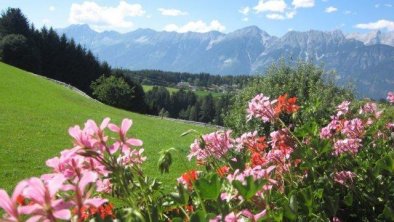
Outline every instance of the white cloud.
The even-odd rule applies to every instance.
[[[286,18],[291,19],[296,15],[296,11],[291,11],[286,13]]]
[[[158,11],[160,11],[162,15],[167,16],[181,16],[186,15],[189,13],[176,9],[170,9],[162,8],[158,8]]]
[[[374,6],[375,8],[379,8],[380,6],[380,4],[375,4]]]
[[[314,7],[315,3],[314,0],[293,0],[292,3],[292,5],[296,8],[307,8]]]
[[[394,21],[386,20],[382,19],[375,22],[366,23],[362,24],[358,24],[354,27],[361,29],[377,30],[382,29],[386,29],[389,31],[394,31]]]
[[[53,6],[51,6],[47,9],[49,9],[49,11],[55,11],[56,8]]]
[[[257,13],[264,12],[279,12],[283,13],[285,10],[287,6],[284,0],[259,0],[258,4],[254,7],[254,9]]]
[[[218,20],[213,20],[208,24],[200,20],[196,21],[191,21],[186,24],[182,26],[180,26],[173,24],[169,24],[164,27],[164,30],[170,32],[174,31],[177,32],[183,33],[188,32],[198,32],[203,33],[213,31],[218,31],[222,32],[225,30],[225,26],[221,24]]]
[[[128,31],[134,24],[127,18],[131,17],[142,16],[146,13],[145,12],[140,4],[130,4],[125,1],[120,1],[116,7],[110,7],[98,5],[97,3],[90,1],[86,1],[81,4],[73,3],[71,7],[69,18],[69,22],[72,24],[89,24],[94,30],[101,31],[111,29],[122,31]]]
[[[337,11],[338,9],[336,7],[330,6],[326,8],[325,11],[327,13],[332,13]]]
[[[244,17],[242,20],[242,21],[246,22],[250,19],[248,17]]]
[[[281,14],[273,13],[269,14],[268,15],[267,13],[266,18],[273,20],[284,20],[285,18],[285,16]]]
[[[391,8],[393,5],[391,4],[384,4],[385,7]]]
[[[240,13],[246,16],[247,16],[250,11],[250,8],[247,6],[242,8],[239,10]]]

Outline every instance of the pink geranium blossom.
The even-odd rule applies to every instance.
[[[355,139],[347,138],[345,139],[336,141],[334,145],[334,155],[338,155],[337,156],[343,153],[347,153],[356,154],[358,151],[361,145],[361,140],[359,139]]]
[[[229,149],[233,147],[233,140],[230,136],[231,130],[226,131],[219,131],[204,135],[203,135],[201,139],[196,139],[192,145],[191,143],[190,150],[190,154],[187,156],[190,161],[194,156],[198,160],[204,160],[209,157],[220,158],[227,153]]]
[[[19,221],[20,210],[18,209],[17,202],[18,197],[22,194],[23,190],[26,186],[27,185],[26,181],[22,181],[18,183],[18,184],[15,188],[11,198],[10,198],[5,190],[1,189],[0,190],[0,208],[2,208],[5,212],[4,219],[7,221]]]
[[[73,189],[75,193],[75,200],[72,201],[78,206],[79,210],[80,209],[84,206],[92,206],[97,208],[103,204],[108,201],[106,199],[98,198],[91,198],[92,194],[92,192],[86,189],[88,185],[97,181],[98,177],[97,173],[88,171],[83,174],[81,178]]]
[[[249,219],[252,222],[256,222],[258,221],[265,216],[266,216],[267,212],[266,209],[265,209],[260,212],[256,214],[254,214],[247,209],[246,209],[242,211],[242,215]]]
[[[387,97],[387,101],[392,104],[394,104],[394,92],[390,91],[389,93],[388,91]]]
[[[348,113],[349,109],[350,102],[348,101],[344,101],[339,105],[337,107],[337,115],[335,116],[339,116],[338,117],[342,115],[344,115]]]
[[[40,179],[35,177],[27,180],[27,186],[24,190],[23,195],[24,196],[32,201],[32,205],[22,206],[21,208],[21,212],[31,216],[28,222],[41,221],[55,221],[56,219],[67,220],[71,219],[71,213],[69,209],[69,203],[64,202],[64,200],[56,198],[56,193],[62,188],[64,183],[66,179],[63,175],[57,173],[53,178],[49,180],[45,183]]]
[[[247,121],[251,120],[253,118],[259,118],[263,120],[263,122],[268,122],[272,121],[275,117],[275,113],[273,105],[276,103],[276,100],[272,101],[269,100],[269,97],[267,97],[262,94],[259,94],[256,96],[249,102],[247,112],[248,113],[247,117]]]
[[[362,114],[373,114],[376,119],[377,117],[377,119],[381,116],[382,112],[383,111],[379,111],[376,103],[372,102],[369,102],[365,104],[364,105],[360,110],[359,113]]]
[[[353,182],[353,178],[357,175],[350,171],[339,171],[341,172],[336,172],[334,175],[334,181],[342,185],[346,185]]]
[[[332,118],[331,122],[325,127],[321,129],[320,134],[320,138],[325,139],[329,139],[333,137],[336,132],[339,127],[340,129],[341,122],[337,116],[333,116],[330,118]]]
[[[110,153],[112,154],[116,152],[119,148],[122,148],[122,152],[126,152],[126,151],[131,148],[128,146],[141,146],[144,144],[141,140],[133,138],[129,138],[127,137],[127,133],[130,128],[132,125],[132,120],[130,119],[124,119],[121,124],[121,127],[119,127],[114,124],[108,124],[108,128],[112,131],[118,133],[119,137],[120,137],[120,141],[116,142],[113,146],[110,147]]]
[[[361,119],[357,118],[350,120],[346,120],[343,125],[343,127],[341,131],[342,134],[347,136],[349,138],[361,138],[364,133],[364,125]]]

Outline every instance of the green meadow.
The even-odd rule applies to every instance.
[[[49,172],[49,168],[46,167],[45,162],[48,158],[58,155],[61,150],[72,147],[72,140],[68,133],[68,128],[77,124],[82,126],[86,120],[92,119],[100,123],[104,117],[110,117],[112,122],[119,124],[123,118],[131,118],[134,123],[128,135],[144,140],[145,155],[149,158],[144,164],[145,174],[159,178],[167,189],[175,185],[175,180],[183,172],[194,167],[194,163],[189,162],[186,157],[190,144],[194,141],[194,136],[179,137],[182,133],[190,129],[194,129],[200,132],[206,133],[215,129],[142,115],[118,109],[102,104],[84,96],[62,85],[5,64],[0,62],[0,188],[4,188],[9,191],[22,179],[43,174]],[[157,165],[160,150],[170,148],[171,146],[177,149],[173,156],[174,160],[169,174],[160,175]]]

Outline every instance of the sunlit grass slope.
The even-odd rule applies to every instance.
[[[72,90],[48,80],[31,74],[0,62],[0,188],[5,188],[10,191],[20,179],[42,174],[49,170],[45,165],[45,160],[58,154],[60,150],[72,147],[72,141],[67,132],[69,127],[77,124],[82,125],[88,118],[100,122],[105,117],[110,117],[113,122],[119,124],[123,118],[131,118],[134,123],[130,132],[132,136],[144,140],[145,155],[149,158],[145,164],[145,172],[149,175],[158,177],[168,187],[175,185],[175,178],[195,165],[187,161],[186,157],[190,144],[193,140],[193,136],[180,137],[181,133],[192,128],[202,132],[212,131],[213,129],[136,114],[107,106],[80,95]],[[170,174],[161,176],[157,168],[158,153],[160,149],[174,147],[179,150],[174,156],[174,163],[170,170]]]

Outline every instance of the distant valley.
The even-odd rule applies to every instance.
[[[338,74],[338,83],[342,84],[350,81],[354,83],[360,97],[383,98],[389,90],[394,88],[394,32],[374,32],[366,34],[353,33],[345,34],[338,30],[327,32],[313,30],[304,32],[291,31],[280,37],[273,36],[255,26],[246,27],[227,34],[218,32],[194,33],[159,32],[149,29],[139,29],[125,34],[109,31],[99,33],[91,29],[86,25],[73,25],[56,31],[61,34],[65,34],[92,51],[100,60],[107,61],[111,66],[126,68],[134,70],[145,69],[155,69],[197,73],[204,72],[223,75],[247,75],[263,73],[270,65],[282,58],[288,62],[294,63],[299,60],[309,61],[323,66],[326,71],[336,70]]]

